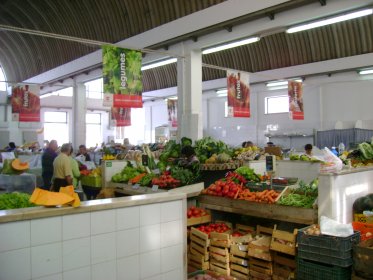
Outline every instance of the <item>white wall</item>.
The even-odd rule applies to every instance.
[[[309,77],[304,81],[304,100],[305,120],[301,121],[290,120],[287,113],[264,115],[264,97],[287,94],[285,90],[270,91],[262,84],[251,85],[251,118],[224,118],[224,104],[226,97],[216,97],[215,91],[210,90],[204,92],[202,105],[203,111],[203,120],[204,136],[210,136],[224,141],[231,145],[238,146],[244,141],[250,140],[263,147],[267,141],[265,134],[269,133],[276,134],[287,134],[292,133],[313,134],[314,130],[321,130],[334,129],[337,122],[341,122],[343,128],[353,128],[359,119],[359,128],[373,129],[373,115],[371,107],[373,103],[373,75],[361,77],[354,72],[338,74]],[[168,123],[167,106],[165,100],[161,99],[153,102],[149,101],[144,103],[145,124],[144,133],[144,143],[154,142],[154,128]],[[22,131],[30,131],[40,128],[40,124],[19,124],[11,121],[11,110],[8,105],[7,122],[3,122],[5,106],[0,106],[0,131],[9,131],[10,139],[18,144],[22,144]],[[109,127],[109,115],[101,105],[102,100],[87,100],[87,109],[92,110],[100,110],[103,115],[103,141],[107,141],[108,136],[114,136],[114,129]],[[275,143],[285,148],[294,147],[298,148],[309,142],[313,141],[312,137],[300,138],[278,138],[270,138]],[[41,105],[57,108],[71,108],[71,98],[63,97],[42,99]],[[216,83],[216,88],[221,88],[221,80],[207,82],[211,84]],[[278,131],[268,131],[268,125],[278,126]],[[69,134],[71,138],[72,129]],[[5,143],[0,143],[3,147]]]

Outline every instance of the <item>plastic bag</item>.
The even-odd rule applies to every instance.
[[[343,224],[336,221],[325,216],[321,216],[320,221],[320,230],[322,234],[340,237],[347,237],[353,235],[354,233],[353,229],[352,224]]]
[[[337,172],[341,171],[343,167],[343,163],[341,159],[335,155],[326,147],[325,147],[323,151],[324,155],[324,161],[320,166],[320,172],[323,173],[330,173]]]

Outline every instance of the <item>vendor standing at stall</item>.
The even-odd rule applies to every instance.
[[[42,176],[44,184],[41,188],[47,190],[49,190],[51,186],[51,180],[53,176],[53,162],[56,157],[57,157],[57,153],[56,152],[58,148],[57,141],[55,140],[51,140],[44,152],[43,152],[41,160],[42,164]]]
[[[80,145],[79,147],[79,151],[76,155],[76,156],[80,156],[80,155],[84,156],[84,161],[91,161],[90,155],[88,154],[87,149],[85,145]]]
[[[56,157],[53,163],[53,183],[50,191],[59,192],[60,187],[64,187],[68,186],[73,185],[73,176],[70,156],[71,150],[71,144],[66,143],[62,145],[60,154]]]

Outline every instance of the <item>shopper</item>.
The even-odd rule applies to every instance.
[[[57,157],[57,153],[56,152],[58,148],[58,145],[56,140],[51,140],[42,155],[41,161],[42,163],[42,172],[43,184],[42,189],[49,190],[51,186],[51,180],[53,176],[53,162],[56,157]]]
[[[80,145],[79,147],[79,151],[76,156],[80,156],[80,155],[84,156],[84,161],[91,161],[90,155],[88,154],[87,149],[85,145]]]
[[[194,169],[199,162],[199,160],[195,153],[195,151],[193,147],[191,146],[186,146],[182,148],[181,153],[181,157],[178,161],[178,165],[187,168]]]
[[[252,141],[247,141],[245,146],[246,148],[251,147],[255,146],[254,145]]]
[[[312,144],[306,144],[304,148],[305,150],[305,154],[309,156],[312,156],[312,151],[313,147]]]
[[[51,189],[51,191],[59,192],[60,187],[63,187],[68,186],[73,184],[73,177],[70,157],[71,149],[71,144],[67,143],[66,143],[62,145],[60,154],[56,157],[53,163],[53,181]]]
[[[267,142],[267,147],[273,147],[276,145],[272,142]]]
[[[73,152],[73,148],[71,146],[70,154],[70,158],[72,171],[73,181],[73,185],[75,189],[78,187],[78,184],[80,176],[79,164],[78,164],[77,160],[75,160],[72,156]]]
[[[5,151],[7,152],[11,152],[16,150],[16,146],[14,142],[9,142],[8,146],[6,148],[5,146]]]

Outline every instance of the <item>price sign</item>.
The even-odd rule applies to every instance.
[[[154,169],[153,172],[155,174],[160,174],[160,170],[158,169]]]
[[[139,189],[140,185],[138,184],[134,184],[133,186],[132,184],[132,189]]]
[[[269,172],[274,172],[276,168],[276,157],[272,155],[268,156],[266,156],[266,171]]]
[[[156,192],[157,191],[158,191],[159,186],[157,185],[153,185],[152,187],[152,191]]]

